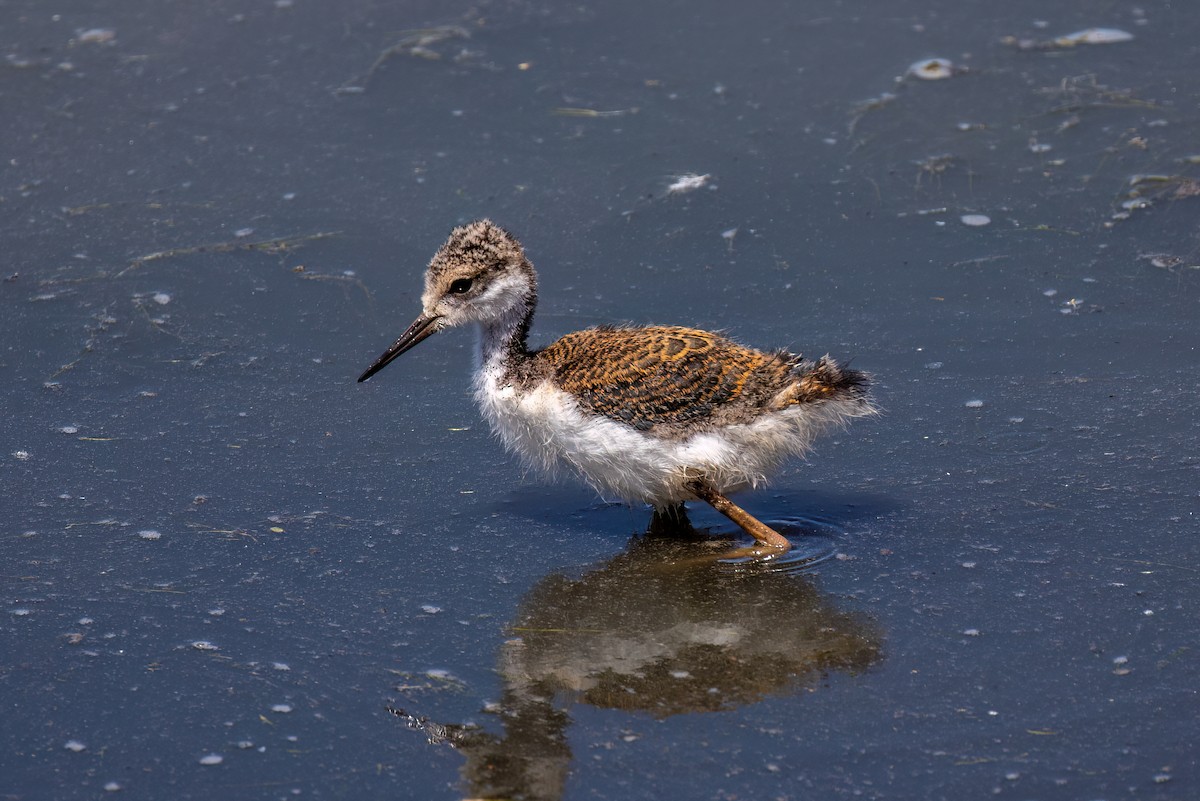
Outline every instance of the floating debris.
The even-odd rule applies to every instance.
[[[569,107],[557,107],[552,110],[553,114],[560,116],[596,118],[618,117],[638,113],[639,109],[635,106],[627,109],[605,110],[599,110],[587,108]]]
[[[27,451],[23,450],[17,450],[12,453],[12,457],[20,461],[25,461],[31,458],[31,454]]]
[[[425,604],[420,607],[422,612],[429,614],[437,614],[443,611],[443,608],[430,604]]]
[[[1060,47],[1070,47],[1082,44],[1096,45],[1126,42],[1134,39],[1133,35],[1123,30],[1111,28],[1089,28],[1064,36],[1058,37],[1052,41]]]
[[[965,214],[960,217],[961,222],[965,225],[971,227],[982,227],[991,224],[991,218],[983,214]]]
[[[204,756],[199,759],[199,764],[206,766],[214,766],[222,764],[225,758],[221,755],[216,753],[211,753]]]
[[[1142,253],[1137,256],[1138,259],[1148,261],[1154,267],[1171,271],[1180,268],[1197,270],[1200,269],[1200,264],[1193,264],[1189,265],[1185,263],[1185,259],[1176,255],[1168,253]]]
[[[1009,36],[1002,37],[1001,43],[1022,50],[1054,50],[1070,48],[1080,45],[1097,45],[1119,43],[1133,40],[1135,36],[1123,30],[1111,28],[1088,28],[1048,40]]]
[[[684,194],[705,187],[711,179],[711,175],[705,174],[687,173],[675,176],[674,179],[666,188],[667,195]]]
[[[1119,204],[1121,210],[1113,214],[1111,220],[1105,223],[1105,227],[1112,227],[1116,221],[1128,219],[1133,211],[1148,208],[1161,201],[1176,201],[1200,196],[1200,180],[1178,175],[1140,174],[1130,177],[1130,187]]]
[[[91,28],[93,29],[79,30],[76,33],[75,41],[79,43],[94,43],[103,44],[112,43],[115,39],[115,30],[108,28]]]
[[[964,404],[966,408],[974,409],[978,409],[984,407],[984,401],[982,400],[975,399],[968,401]]]
[[[931,156],[914,162],[918,166],[917,185],[919,186],[924,175],[939,176],[950,170],[958,161],[958,156],[948,153]],[[932,213],[938,213],[945,212],[944,207]]]
[[[219,650],[219,647],[210,641],[199,640],[191,643],[191,647],[197,650],[206,651],[215,651]]]
[[[949,78],[966,70],[956,66],[948,60],[943,58],[931,58],[915,62],[908,67],[906,74],[922,80],[939,80]]]
[[[115,781],[110,781],[105,784],[103,788],[106,792],[117,792],[122,790],[123,786],[119,783]]]
[[[403,720],[407,728],[424,733],[429,744],[438,744],[446,742],[456,745],[463,742],[473,732],[478,731],[479,727],[472,724],[458,725],[448,725],[438,724],[425,717],[414,716],[402,709],[388,705],[384,708],[392,714]]]
[[[114,276],[118,278],[149,263],[189,255],[237,252],[241,250],[254,251],[277,255],[291,252],[306,243],[336,236],[341,232],[331,231],[305,235],[281,237],[272,239],[246,242],[234,241],[187,247],[182,247],[150,253],[133,259],[130,264]]]
[[[271,706],[271,711],[277,713],[286,714],[292,712],[293,708],[290,704],[283,703]]]
[[[862,101],[851,110],[851,118],[848,127],[848,134],[853,135],[861,119],[870,112],[886,107],[897,99],[898,95],[889,92],[885,92],[878,96]]]
[[[465,27],[450,25],[407,31],[401,39],[381,52],[364,75],[352,78],[335,91],[335,94],[360,94],[365,92],[370,82],[383,65],[397,56],[409,56],[434,61],[442,59],[442,54],[429,46],[450,40],[463,39],[470,39],[470,33]]]
[[[78,740],[72,739],[65,742],[63,748],[77,754],[87,749],[87,745]]]

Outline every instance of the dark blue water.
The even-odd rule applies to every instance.
[[[12,799],[145,798],[859,798],[1172,799],[1197,795],[1199,430],[1195,409],[1200,271],[1196,48],[1200,19],[1187,4],[896,3],[420,4],[295,2],[0,4],[0,332],[0,699],[0,795]],[[587,325],[625,320],[721,328],[747,344],[843,357],[877,376],[882,417],[855,423],[740,503],[767,521],[801,521],[791,535],[822,559],[800,574],[725,571],[703,559],[711,545],[643,536],[650,515],[526,475],[489,435],[468,394],[473,338],[455,331],[429,341],[365,386],[353,380],[417,312],[421,269],[453,224],[486,214],[519,234],[541,276],[535,343]],[[1128,43],[1019,49],[1003,36],[1043,43],[1092,26],[1129,31]],[[899,79],[913,62],[937,56],[958,66],[947,80]],[[733,535],[724,519],[697,509],[693,520],[715,537]],[[682,174],[710,176],[692,193],[667,191]]]

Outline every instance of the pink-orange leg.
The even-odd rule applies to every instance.
[[[747,549],[747,555],[779,555],[791,549],[791,543],[779,533],[754,517],[720,493],[704,479],[694,479],[688,483],[687,488],[699,499],[704,501],[736,524],[744,531],[755,539],[758,548]]]

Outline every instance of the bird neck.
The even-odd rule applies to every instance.
[[[530,354],[527,344],[527,339],[536,306],[536,290],[521,304],[516,304],[503,315],[493,320],[482,324],[480,343],[480,361],[483,366],[498,362],[508,364],[528,358]]]

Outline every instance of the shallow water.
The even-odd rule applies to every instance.
[[[701,4],[375,3],[1,4],[0,228],[5,254],[0,285],[0,482],[0,698],[0,793],[7,798],[162,797],[633,798],[1188,798],[1198,794],[1197,524],[1200,255],[1195,51],[1200,19],[1186,4],[907,3]],[[643,536],[649,515],[525,475],[489,436],[469,398],[470,334],[454,331],[428,341],[364,386],[353,380],[417,311],[420,270],[453,224],[487,214],[521,235],[542,278],[536,343],[586,325],[622,320],[721,327],[746,344],[834,354],[876,374],[883,415],[840,431],[741,504],[766,521],[796,521],[818,562],[801,571],[729,571],[705,558],[713,544]],[[1001,43],[1006,35],[1042,44],[1091,27],[1127,30],[1133,41],[1054,49]],[[944,80],[896,79],[931,57],[955,65]],[[693,521],[717,539],[733,534],[721,517],[695,509]]]

